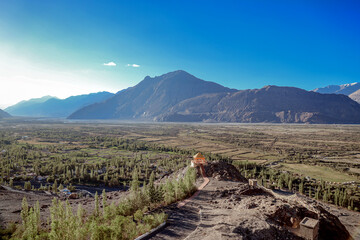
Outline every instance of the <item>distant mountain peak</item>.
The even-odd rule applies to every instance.
[[[47,96],[40,98],[31,99],[26,101],[22,101],[5,109],[5,110],[15,116],[45,117],[67,117],[73,112],[80,108],[97,102],[101,102],[114,95],[114,94],[107,92],[101,92],[79,95],[75,96],[71,96],[65,99],[60,99],[55,97]]]
[[[312,91],[325,94],[340,94],[349,95],[355,92],[360,89],[360,84],[359,82],[356,82],[352,83],[337,85],[329,85],[325,87],[319,88],[317,88],[313,90]]]
[[[18,103],[18,104],[27,102],[38,103],[44,102],[50,99],[55,98],[57,99],[57,97],[51,96],[49,95],[44,96],[39,98],[34,98],[27,100],[23,100]]]
[[[263,87],[262,88],[262,89],[267,90],[271,89],[278,88],[278,86],[272,85],[267,85]]]
[[[183,70],[174,70],[176,71],[169,72],[162,75],[163,76],[171,75],[184,74],[190,75],[193,76],[191,74]]]
[[[348,87],[353,86],[359,83],[357,82],[353,82],[355,83],[351,83],[341,84],[337,86],[344,87]]]
[[[177,77],[191,77],[197,79],[199,79],[189,73],[183,70],[177,70],[175,71],[170,72],[160,75],[161,76],[156,76],[153,78],[151,79],[158,78],[167,79]],[[144,80],[152,77],[150,77],[150,76],[146,76]]]

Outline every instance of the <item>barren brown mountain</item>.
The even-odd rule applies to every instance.
[[[114,96],[104,102],[91,105],[80,109],[68,117],[71,119],[142,119],[148,119],[163,113],[181,101],[189,98],[207,93],[232,92],[237,91],[222,86],[216,83],[201,80],[186,72],[181,70],[179,70],[156,77],[152,78],[148,76],[145,79],[135,86],[119,92]]]
[[[350,98],[359,103],[360,103],[360,90],[358,90],[353,93],[349,95]]]
[[[215,83],[201,80],[184,71],[174,71],[155,78],[147,77],[135,86],[119,92],[114,96],[103,102],[90,105],[79,110],[68,117],[72,119],[111,119],[157,121],[180,122],[235,122],[256,123],[261,122],[284,123],[360,123],[360,105],[347,96],[340,94],[322,94],[297,88],[287,87],[267,86],[261,89],[245,90],[239,91],[227,88]]]
[[[193,122],[197,121],[220,122],[242,122],[251,123],[262,122],[285,123],[360,123],[360,105],[345,95],[337,94],[321,94],[291,87],[267,86],[261,89],[246,90],[230,93],[208,94],[185,100],[172,108],[169,113],[166,113],[155,119],[158,121],[185,121]]]

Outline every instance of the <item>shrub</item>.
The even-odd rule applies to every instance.
[[[31,190],[31,183],[28,181],[24,183],[24,189],[28,191]]]

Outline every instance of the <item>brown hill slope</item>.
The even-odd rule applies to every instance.
[[[158,121],[167,121],[171,122],[182,121],[186,122],[199,121],[234,122],[254,123],[259,122],[288,123],[360,123],[360,105],[345,95],[329,94],[321,94],[291,87],[267,86],[261,89],[247,90],[229,93],[208,94],[185,100],[173,107],[170,112],[161,115],[154,119]]]
[[[349,95],[350,98],[359,103],[360,103],[360,89],[356,91],[355,92]]]
[[[119,92],[113,97],[101,103],[94,104],[80,109],[68,117],[71,119],[120,119],[151,118],[165,112],[171,107],[182,101],[182,100],[208,93],[231,92],[235,91],[212,82],[203,81],[184,71],[179,70],[179,71],[172,72],[156,77],[152,78],[148,76],[145,79],[135,86]]]

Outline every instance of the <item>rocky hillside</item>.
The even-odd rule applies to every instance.
[[[0,119],[4,118],[8,118],[12,116],[11,115],[4,111],[0,109]]]
[[[360,89],[356,91],[349,95],[350,98],[359,103],[360,103]]]
[[[197,197],[193,198],[184,206],[165,209],[166,213],[169,214],[168,226],[151,238],[156,240],[165,239],[211,240],[220,239],[228,240],[237,239],[258,240],[269,239],[279,239],[300,240],[305,236],[300,229],[300,222],[306,217],[311,218],[319,223],[318,239],[337,240],[349,240],[353,239],[349,231],[358,221],[360,215],[347,210],[329,206],[300,194],[278,190],[271,190],[259,186],[255,187],[249,186],[248,181],[233,165],[221,162],[209,162],[205,169],[206,175],[211,178],[210,182],[199,192]],[[346,222],[342,216],[352,215]],[[337,217],[340,216],[344,223]]]
[[[180,70],[178,71],[172,72],[156,77],[152,78],[148,76],[145,79],[135,86],[122,91],[104,102],[91,105],[83,108],[70,115],[68,119],[149,119],[165,112],[170,108],[182,101],[189,98],[207,93],[212,93],[233,92],[235,91],[212,82],[201,80],[186,72]]]
[[[101,102],[105,100],[114,95],[114,94],[107,92],[98,92],[84,95],[72,96],[68,98],[64,99],[59,99],[55,97],[47,96],[42,98],[32,99],[24,101],[9,107],[5,110],[13,115],[18,116],[41,117],[66,117],[78,109],[83,107],[97,102]]]
[[[329,94],[321,94],[291,87],[267,86],[261,89],[239,91],[234,93],[230,93],[208,94],[185,100],[173,107],[169,112],[157,117],[155,120],[160,121],[168,121],[172,122],[176,121],[193,122],[197,121],[214,122],[237,122],[252,123],[261,122],[284,123],[360,123],[360,105],[345,95]]]

